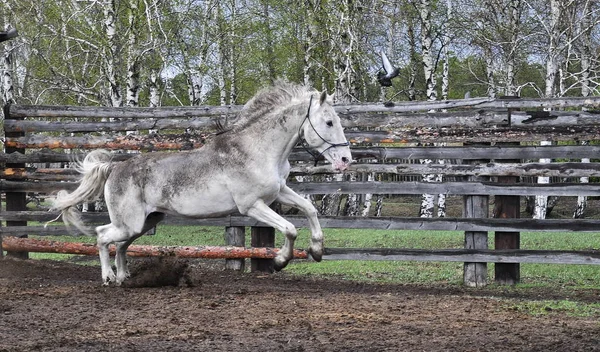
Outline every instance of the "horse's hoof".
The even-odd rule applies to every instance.
[[[322,262],[323,252],[320,248],[320,250],[315,250],[311,247],[308,251],[309,256],[315,261],[318,262]]]
[[[273,261],[273,269],[276,271],[280,271],[286,267],[289,261],[284,260],[276,258],[274,258]]]

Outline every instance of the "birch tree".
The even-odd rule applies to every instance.
[[[556,94],[556,79],[562,57],[561,42],[561,36],[562,36],[560,24],[561,18],[563,11],[562,5],[559,0],[549,0],[549,15],[547,20],[540,20],[547,38],[546,64],[545,81],[545,98],[553,98]],[[546,219],[548,203],[548,196],[544,195],[535,196],[534,219]],[[536,183],[543,184],[549,184],[550,178],[545,176],[539,176]],[[551,141],[541,141],[539,146],[547,146],[552,145]],[[541,163],[550,163],[551,159],[543,158],[538,161]]]
[[[421,27],[420,31],[421,35],[421,53],[423,70],[425,79],[427,100],[432,101],[437,100],[436,81],[436,73],[437,59],[434,55],[433,40],[435,35],[433,30],[432,13],[432,5],[430,0],[419,0],[418,5],[418,9]],[[421,198],[421,204],[419,214],[420,217],[433,217],[434,209],[435,195],[431,194],[423,194]],[[422,182],[435,182],[437,176],[433,174],[422,175]],[[434,161],[431,159],[420,159],[420,164],[429,164]]]

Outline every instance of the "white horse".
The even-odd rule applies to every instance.
[[[275,201],[298,208],[307,216],[312,236],[309,252],[316,261],[321,261],[323,252],[323,237],[316,210],[311,203],[290,189],[286,184],[290,169],[288,158],[292,150],[302,138],[308,145],[326,158],[337,172],[345,170],[353,159],[338,117],[325,93],[320,93],[306,87],[280,81],[271,88],[261,91],[244,106],[230,130],[215,136],[202,147],[195,150],[175,153],[145,153],[123,162],[112,162],[110,153],[104,150],[91,151],[78,166],[82,176],[79,187],[71,193],[64,191],[58,193],[52,209],[60,211],[64,222],[89,235],[97,235],[103,283],[119,285],[129,276],[126,259],[126,250],[134,240],[156,225],[167,214],[197,218],[219,217],[236,212],[250,216],[282,232],[286,241],[273,262],[277,270],[284,268],[293,256],[293,248],[297,233],[295,226],[272,210],[269,205]],[[93,229],[84,225],[75,205],[98,199],[103,195],[107,206],[111,223]],[[111,267],[108,245],[116,243],[116,276]]]

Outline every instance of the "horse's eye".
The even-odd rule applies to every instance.
[[[333,122],[331,120],[326,122],[327,126],[332,127],[333,126]]]

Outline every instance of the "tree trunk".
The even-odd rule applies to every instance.
[[[13,45],[11,41],[8,41],[3,43],[4,48],[3,63],[2,89],[4,105],[8,104],[12,104],[15,102],[14,97],[14,89],[12,76],[13,72],[13,58],[12,60]],[[7,24],[4,28],[5,31],[7,31],[12,27]]]
[[[536,195],[535,198],[535,206],[533,218],[538,219],[545,219],[546,217],[548,201],[548,197],[545,195]],[[544,176],[538,176],[537,181],[538,184],[548,184],[551,178]],[[541,141],[539,146],[549,146],[553,144],[549,141]],[[550,163],[551,159],[543,158],[538,160],[541,163]]]
[[[427,99],[431,101],[437,100],[436,82],[435,75],[436,70],[433,49],[433,29],[431,17],[431,5],[430,0],[420,0],[419,5],[419,11],[421,22],[421,37],[422,59],[426,84],[426,91]]]
[[[135,107],[139,106],[140,83],[139,81],[140,73],[138,45],[138,29],[139,31],[137,20],[139,10],[137,4],[137,0],[129,0],[128,19],[129,25],[127,55],[127,86],[126,105],[129,107]]]
[[[587,197],[585,196],[578,196],[576,210],[574,211],[573,218],[584,218],[585,216],[585,211],[587,207]],[[581,183],[589,183],[589,177],[581,177],[579,181]],[[583,163],[590,163],[590,158],[582,158],[581,161]],[[580,141],[579,144],[582,145],[588,145],[590,141]]]
[[[417,43],[416,36],[414,30],[414,23],[411,17],[409,17],[408,20],[407,32],[409,48],[410,56],[409,76],[408,91],[408,100],[412,101],[416,100],[416,82],[418,62],[418,56],[416,51]]]
[[[561,33],[560,34],[559,22],[561,14],[560,7],[560,2],[557,0],[550,0],[550,14],[548,43],[545,82],[545,97],[550,98],[554,97],[556,93],[555,87],[557,74],[559,65],[558,59],[560,54],[558,46]],[[535,208],[533,218],[538,219],[545,219],[547,213],[548,197],[544,195],[539,195],[535,197]],[[548,184],[550,180],[549,177],[541,176],[537,178],[538,184]],[[550,141],[541,141],[539,146],[548,146],[552,144]],[[550,159],[543,158],[538,161],[541,163],[551,163]]]
[[[109,104],[113,107],[120,107],[123,105],[122,101],[120,79],[119,81],[117,70],[117,64],[114,59],[114,58],[118,56],[117,29],[117,20],[115,0],[107,0],[103,2],[103,12],[104,16],[105,32],[108,44],[107,47],[107,51],[104,55],[104,68],[105,68],[109,86]]]
[[[419,5],[419,13],[421,24],[421,36],[422,62],[426,84],[426,93],[428,102],[437,100],[436,82],[435,75],[435,63],[433,55],[433,30],[431,16],[431,4],[429,0],[420,0]],[[427,194],[423,194],[419,214],[420,217],[433,217],[435,205],[435,195]],[[436,175],[422,175],[422,182],[435,182]],[[431,159],[422,159],[420,164],[429,164],[434,161]]]
[[[450,32],[449,28],[448,23],[452,21],[452,0],[446,0],[446,17],[445,21],[443,39],[443,57],[444,57],[442,73],[442,81],[441,92],[443,100],[447,100],[449,91],[449,72],[450,60],[449,56],[450,36]]]

